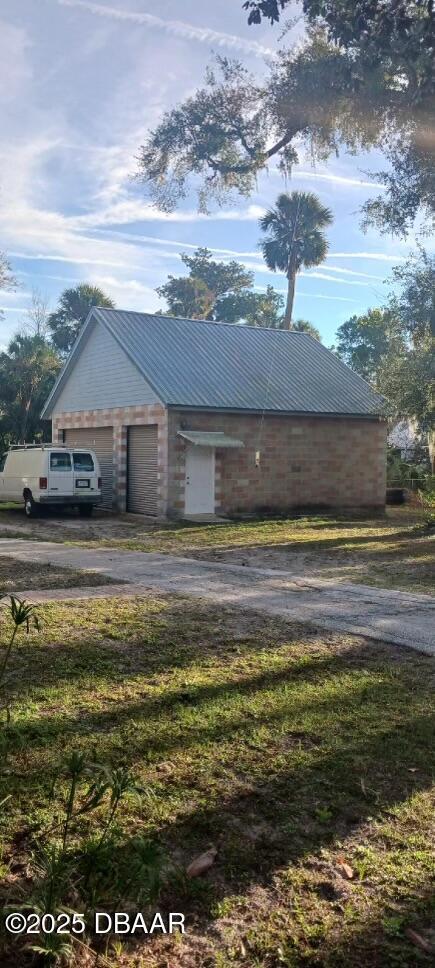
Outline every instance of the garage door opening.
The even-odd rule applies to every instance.
[[[102,481],[102,508],[113,509],[114,496],[113,438],[113,427],[101,427],[99,428],[84,428],[68,429],[63,431],[64,441],[69,447],[89,448],[96,453],[100,466]]]
[[[158,512],[157,443],[157,425],[146,426],[139,425],[129,427],[127,441],[127,508],[129,512],[156,516]]]

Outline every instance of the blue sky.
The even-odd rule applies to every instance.
[[[98,284],[124,309],[154,310],[162,304],[154,289],[169,275],[182,271],[179,254],[201,244],[210,247],[218,258],[237,258],[255,272],[255,285],[263,289],[270,282],[283,291],[285,280],[265,268],[258,250],[258,217],[286,186],[274,167],[259,179],[257,192],[249,200],[237,197],[208,216],[197,214],[194,196],[168,217],[153,208],[141,185],[134,181],[138,148],[164,111],[196,89],[214,52],[239,57],[258,74],[265,70],[264,61],[279,43],[280,29],[264,24],[260,28],[248,27],[241,0],[160,0],[159,4],[146,0],[0,0],[0,62],[4,80],[0,90],[0,249],[7,252],[20,285],[15,293],[0,292],[4,318],[0,322],[1,346],[25,320],[25,312],[35,288],[47,297],[52,309],[61,290],[82,280]],[[388,288],[384,282],[391,270],[409,251],[411,243],[360,232],[358,208],[373,193],[366,171],[379,169],[382,159],[373,154],[335,158],[314,167],[303,157],[288,187],[314,190],[333,211],[335,222],[329,233],[330,251],[327,261],[317,270],[300,273],[294,314],[312,320],[329,346],[339,325],[351,315],[381,303]],[[297,42],[301,29],[298,25],[285,40]]]

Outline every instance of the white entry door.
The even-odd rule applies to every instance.
[[[188,445],[186,451],[186,473],[185,496],[185,513],[190,515],[199,514],[213,514],[215,510],[215,456],[213,447],[207,447]]]

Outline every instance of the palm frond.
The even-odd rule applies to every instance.
[[[260,226],[263,231],[266,231],[273,227],[276,223],[276,214],[274,210],[268,210],[264,215],[260,217],[259,222]]]
[[[288,267],[288,251],[276,238],[271,238],[261,243],[262,253],[267,266],[273,271],[278,271],[286,272]]]
[[[325,260],[329,247],[329,243],[320,231],[310,233],[312,234],[306,239],[302,254],[302,262],[304,266],[308,268],[320,265]]]
[[[299,269],[303,265],[308,267],[320,264],[325,258],[328,248],[328,243],[321,230],[333,222],[333,215],[329,208],[323,205],[317,195],[311,192],[301,192],[295,191],[291,193],[280,193],[273,209],[268,210],[260,220],[261,230],[268,233],[268,238],[260,244],[266,264],[272,269],[287,272],[290,262]]]

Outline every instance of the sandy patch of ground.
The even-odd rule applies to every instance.
[[[106,575],[88,570],[76,570],[59,567],[55,564],[24,562],[12,557],[0,556],[0,597],[5,595],[18,593],[22,590],[35,590],[76,587],[96,586],[112,584],[113,580]]]

